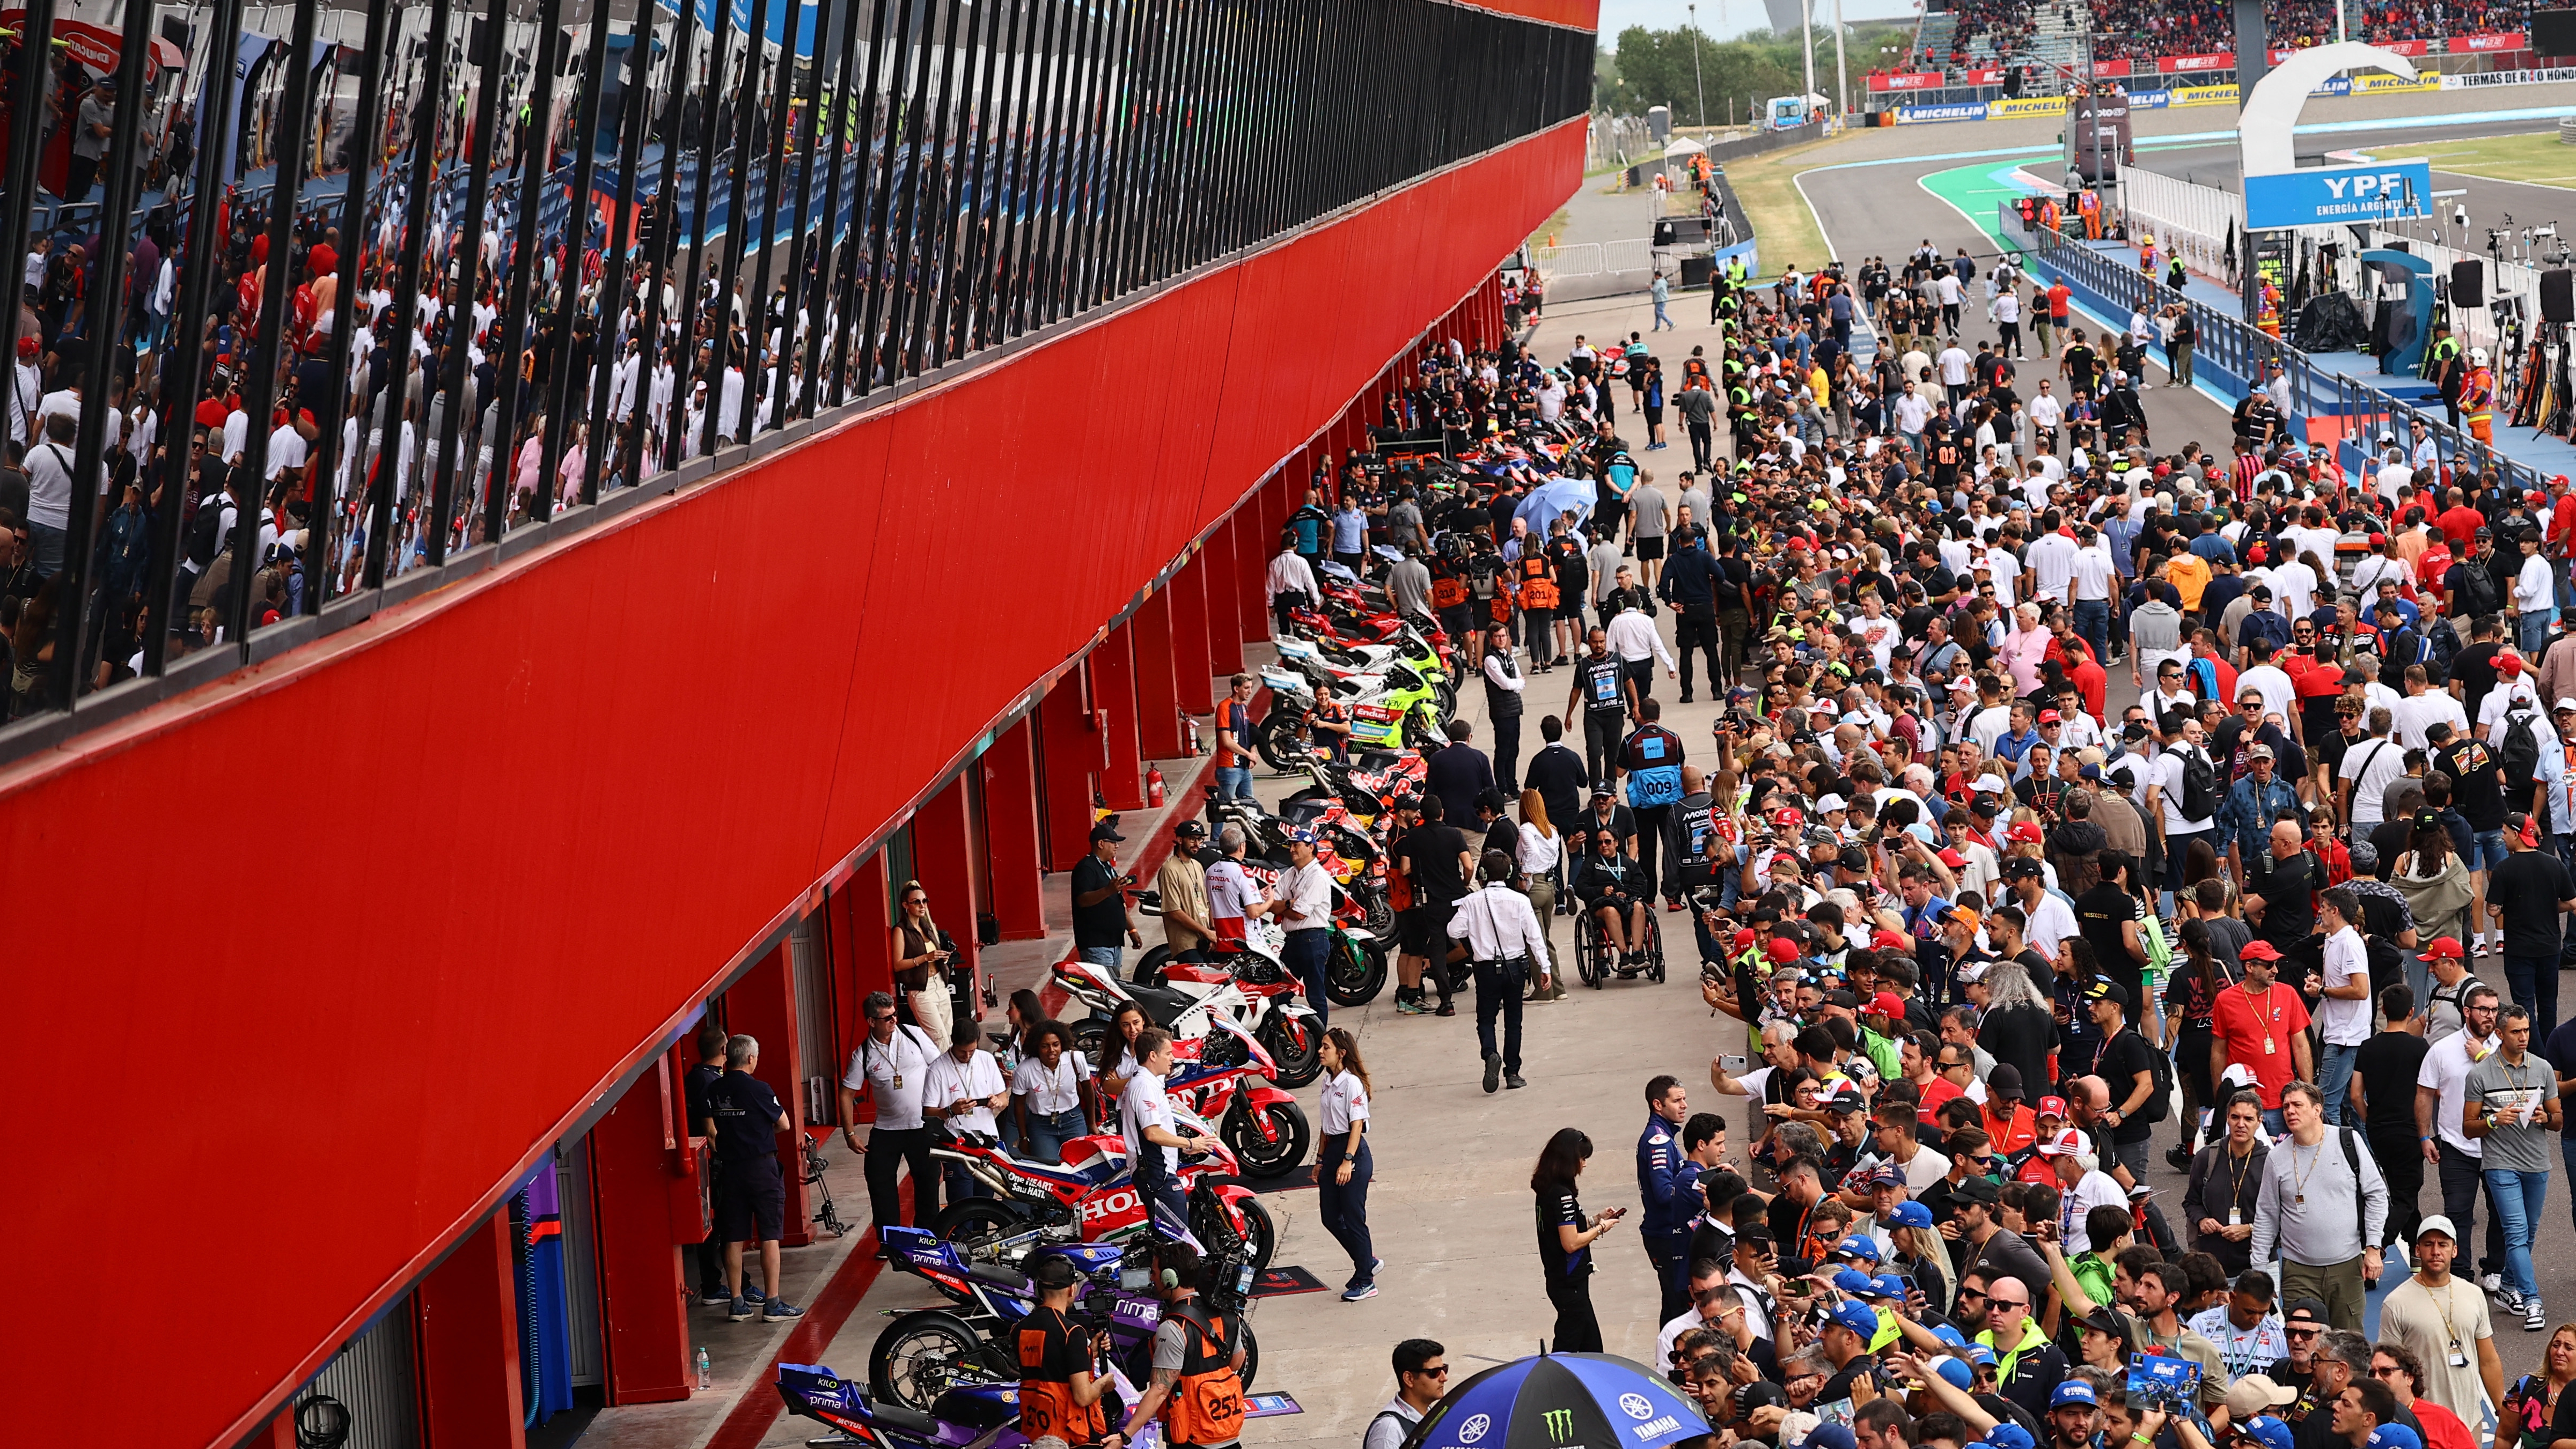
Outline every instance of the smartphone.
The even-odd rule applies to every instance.
[[[1779,1296],[1804,1298],[1811,1295],[1814,1290],[1813,1285],[1801,1279],[1783,1281]]]
[[[1720,1065],[1731,1074],[1743,1074],[1748,1068],[1748,1058],[1741,1054],[1726,1054],[1719,1057]]]

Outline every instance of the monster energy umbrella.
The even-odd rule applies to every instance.
[[[1595,1354],[1545,1354],[1484,1370],[1455,1387],[1427,1413],[1407,1440],[1406,1449],[1656,1449],[1709,1434],[1711,1428],[1694,1402],[1640,1365],[1624,1358]]]

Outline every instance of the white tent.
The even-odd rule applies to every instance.
[[[1706,148],[1703,144],[1685,137],[1675,136],[1667,145],[1663,153],[1664,158],[1668,161],[1705,153]]]

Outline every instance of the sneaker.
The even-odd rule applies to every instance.
[[[1383,1268],[1383,1257],[1373,1257],[1371,1266],[1370,1281],[1373,1282],[1375,1274]]]
[[[720,1285],[702,1289],[699,1300],[701,1306],[727,1306],[733,1300],[729,1290]]]
[[[1340,1295],[1344,1302],[1359,1302],[1377,1296],[1378,1290],[1374,1282],[1360,1284],[1348,1289]]]
[[[728,1317],[734,1322],[748,1322],[755,1316],[755,1311],[741,1296],[733,1296],[729,1301]]]
[[[1426,1014],[1427,1009],[1418,1001],[1410,998],[1399,1000],[1396,1004],[1396,1010],[1401,1014],[1416,1016]]]
[[[1483,1059],[1482,1090],[1489,1094],[1496,1092],[1501,1072],[1501,1059],[1499,1054],[1489,1053]]]
[[[2177,1144],[2167,1150],[2165,1157],[2169,1164],[2177,1170],[2189,1171],[2193,1158],[2193,1152],[2187,1144]]]
[[[2525,1306],[2526,1315],[2524,1325],[2526,1331],[2543,1331],[2549,1326],[2541,1301],[2536,1297],[2526,1301]]]
[[[2479,1276],[2477,1281],[2480,1288],[2491,1295],[2498,1294],[2503,1291],[2500,1272],[2487,1272]]]
[[[1527,1084],[1520,1075],[1506,1075],[1505,1082],[1506,1089],[1518,1090],[1524,1088]]]
[[[1448,1018],[1457,1016],[1456,1010],[1453,1003],[1445,1001],[1432,1013],[1438,1017]]]
[[[2523,1311],[2525,1304],[2517,1291],[2508,1287],[2497,1289],[2494,1295],[2503,1316],[2510,1317]]]
[[[757,1307],[766,1302],[766,1295],[763,1289],[746,1283],[741,1295],[747,1303]]]
[[[761,1315],[764,1322],[771,1322],[794,1319],[803,1316],[803,1311],[782,1297],[766,1301]]]

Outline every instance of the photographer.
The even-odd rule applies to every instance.
[[[1049,1252],[1039,1257],[1031,1272],[1038,1303],[1013,1336],[1022,1373],[1019,1394],[1020,1429],[1031,1439],[1050,1436],[1075,1444],[1095,1442],[1107,1432],[1106,1412],[1100,1405],[1110,1381],[1094,1373],[1094,1365],[1109,1351],[1110,1340],[1105,1328],[1089,1331],[1076,1327],[1068,1315],[1081,1276],[1072,1261],[1062,1254]]]
[[[1161,1420],[1163,1444],[1201,1449],[1224,1449],[1238,1440],[1244,1420],[1241,1372],[1246,1360],[1244,1326],[1238,1314],[1208,1312],[1195,1302],[1200,1260],[1197,1250],[1185,1243],[1163,1242],[1154,1247],[1155,1273],[1165,1311],[1153,1338],[1151,1379],[1123,1426],[1102,1440],[1105,1449],[1117,1449],[1147,1424]]]

